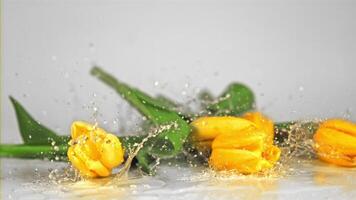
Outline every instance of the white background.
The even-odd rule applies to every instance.
[[[201,88],[208,87],[217,96],[229,82],[236,81],[246,83],[255,91],[258,107],[277,121],[300,119],[335,117],[348,117],[356,121],[356,86],[355,82],[356,44],[356,1],[306,1],[240,1],[177,1],[173,0],[163,1],[64,0],[60,1],[44,0],[3,0],[2,13],[3,52],[1,112],[2,118],[2,143],[20,142],[19,134],[13,109],[8,99],[8,95],[14,96],[41,122],[63,134],[68,134],[70,123],[77,119],[92,121],[93,109],[85,107],[94,103],[101,114],[98,119],[104,127],[119,134],[118,126],[135,126],[123,101],[110,89],[88,74],[93,63],[99,64],[120,79],[151,94],[163,93],[175,100],[184,102],[191,99],[195,92]]]

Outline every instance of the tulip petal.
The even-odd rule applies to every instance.
[[[240,131],[241,130],[252,127],[256,127],[255,124],[246,119],[235,117],[202,117],[195,120],[190,124],[194,127],[193,135],[193,139],[197,141],[212,140],[217,136],[223,133],[236,133]]]
[[[331,119],[326,121],[320,125],[320,128],[326,128],[335,129],[350,135],[355,136],[356,136],[356,124],[353,123],[349,121],[338,119]]]
[[[219,148],[228,149],[240,149],[252,151],[256,151],[260,152],[264,151],[265,147],[266,134],[262,131],[258,130],[254,129],[243,130],[236,133],[232,133],[222,134],[216,137],[212,144],[212,148],[215,149]]]
[[[80,173],[85,176],[95,178],[93,177],[97,177],[97,174],[91,171],[86,167],[85,163],[76,156],[74,150],[73,152],[73,147],[69,147],[67,153],[68,158],[74,167],[79,170]]]
[[[273,144],[274,136],[274,126],[273,121],[268,118],[261,113],[259,112],[248,112],[242,117],[254,123],[259,129],[264,130],[265,133],[267,133],[267,143],[269,144]]]
[[[121,164],[124,160],[124,152],[120,141],[116,136],[108,133],[98,149],[101,155],[100,161],[108,168],[111,169]]]
[[[73,152],[74,150],[76,156],[86,165],[88,169],[94,172],[100,176],[109,176],[111,172],[99,161],[97,160],[93,160],[90,155],[86,154],[87,152],[85,151],[83,146],[79,145],[75,145],[73,149]]]
[[[233,149],[213,149],[209,162],[212,167],[216,170],[236,170],[241,173],[254,173],[271,168],[273,165],[266,160],[261,157],[261,154],[245,150]]]
[[[267,150],[262,153],[263,158],[264,158],[268,161],[273,164],[277,162],[279,159],[281,154],[281,150],[276,146],[272,145],[271,146],[270,145],[268,149],[267,147]]]
[[[329,146],[341,153],[344,154],[352,156],[356,156],[356,137],[353,136],[340,131],[328,128],[319,128],[315,135],[314,136],[314,140],[318,146]]]
[[[356,156],[348,156],[343,154],[339,152],[334,148],[330,146],[325,145],[319,146],[321,145],[316,145],[315,149],[316,149],[318,157],[322,160],[336,165],[347,167],[356,167]]]
[[[91,131],[93,126],[92,125],[82,121],[76,121],[72,123],[71,130],[71,135],[72,139],[76,139],[77,138],[81,135],[86,135]]]

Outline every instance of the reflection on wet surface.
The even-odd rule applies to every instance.
[[[343,199],[352,199],[356,194],[356,169],[335,167],[318,161],[304,161],[293,165],[293,172],[282,176],[250,176],[236,175],[230,176],[213,173],[201,167],[193,168],[182,166],[178,167],[168,166],[163,166],[159,168],[157,175],[153,177],[143,176],[139,174],[135,169],[131,171],[128,178],[117,181],[113,185],[108,178],[103,179],[83,180],[74,182],[66,180],[60,183],[56,183],[48,177],[51,169],[58,169],[67,166],[63,163],[53,163],[44,161],[28,160],[2,159],[2,199],[120,199],[216,199],[302,199],[306,197],[316,199],[334,198]]]

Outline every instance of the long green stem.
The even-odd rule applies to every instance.
[[[68,146],[66,145],[55,146],[37,145],[14,144],[0,144],[0,157],[26,158],[31,158],[57,160],[62,160],[60,161],[66,160],[66,154]]]
[[[63,161],[67,160],[67,155],[68,145],[51,146],[49,145],[37,145],[15,144],[0,144],[0,157],[20,158],[39,159],[46,159],[58,161]],[[127,136],[123,137],[120,137],[120,141],[121,141],[124,148],[128,152],[134,148],[134,144],[140,143],[146,136]]]

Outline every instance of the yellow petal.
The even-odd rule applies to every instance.
[[[74,145],[73,148],[74,146],[73,150],[75,154],[85,165],[88,169],[94,172],[100,176],[109,176],[111,172],[111,171],[104,166],[100,161],[92,159],[90,155],[86,154],[87,153],[85,149],[86,148],[81,145]]]
[[[259,112],[248,112],[242,117],[254,123],[259,129],[264,130],[265,133],[267,133],[267,140],[268,144],[273,144],[274,136],[274,126],[273,121],[268,118],[261,113]]]
[[[340,131],[328,128],[319,128],[314,136],[314,140],[318,146],[329,146],[334,149],[343,154],[349,155],[352,156],[356,156],[356,137],[353,136]]]
[[[319,158],[320,159],[326,162],[341,166],[348,167],[356,167],[356,156],[348,156],[341,153],[336,150],[336,149],[326,145],[320,146],[321,145],[316,145],[315,149]]]
[[[101,155],[101,159],[100,160],[107,168],[111,169],[121,164],[124,160],[124,151],[121,144],[120,140],[114,135],[108,133],[98,149]]]
[[[258,153],[245,150],[233,149],[213,149],[209,162],[211,167],[216,170],[235,170],[241,173],[254,173],[262,171],[271,168],[273,165],[266,160],[261,157],[261,153]]]
[[[88,137],[88,133],[92,130],[93,130],[93,125],[90,124],[82,121],[76,121],[72,123],[71,130],[71,135],[72,139],[75,139],[81,135],[87,135]]]
[[[269,162],[273,164],[274,164],[278,161],[280,157],[281,151],[277,146],[272,145],[270,146],[262,153],[262,157],[268,161]]]
[[[73,147],[69,147],[67,153],[68,158],[74,167],[79,170],[80,173],[85,176],[95,178],[93,177],[97,177],[97,174],[89,170],[83,161],[80,160],[75,154],[73,150]]]
[[[352,123],[352,122],[340,119],[333,119],[323,122],[320,126],[320,128],[326,128],[335,129],[350,135],[355,136],[356,136],[356,124]]]
[[[252,151],[256,151],[260,152],[264,151],[265,147],[266,134],[262,131],[255,128],[251,129],[249,129],[240,131],[235,133],[226,133],[218,135],[215,139],[212,144],[212,149],[218,149],[216,148],[227,149],[240,149]]]
[[[76,121],[72,123],[71,130],[71,135],[72,139],[75,139],[82,135],[85,135],[93,139],[95,139],[95,137],[104,137],[106,133],[105,130],[83,121]]]
[[[241,130],[252,127],[255,127],[255,124],[246,119],[235,117],[202,117],[195,120],[190,124],[194,127],[192,135],[193,136],[193,140],[200,141],[208,140],[212,140],[218,135],[222,133],[235,133]]]

